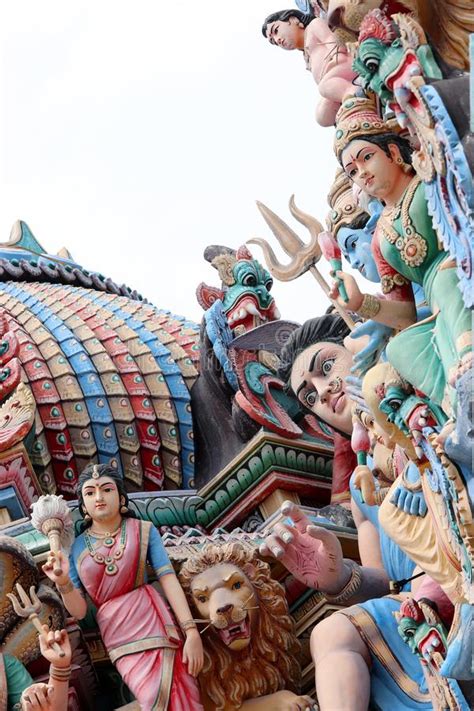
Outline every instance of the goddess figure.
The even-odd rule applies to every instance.
[[[128,508],[128,498],[121,478],[110,465],[88,465],[79,477],[77,493],[86,529],[75,540],[68,560],[63,554],[50,554],[43,570],[56,585],[70,614],[81,620],[87,613],[86,591],[97,608],[97,621],[104,644],[112,661],[144,711],[202,711],[196,677],[202,668],[203,652],[201,639],[184,594],[171,565],[158,533],[151,523],[134,518]],[[174,620],[163,598],[153,586],[147,583],[146,570],[147,560],[151,565],[186,637],[184,647]],[[62,572],[57,576],[52,569],[61,566]]]
[[[439,245],[437,235],[428,212],[423,183],[412,169],[409,144],[399,134],[398,124],[384,123],[377,113],[374,98],[353,97],[344,101],[338,114],[336,125],[335,152],[346,174],[365,192],[383,202],[384,208],[378,221],[372,244],[372,250],[381,280],[384,299],[361,293],[353,276],[337,272],[344,282],[350,301],[343,303],[335,284],[330,295],[346,308],[402,331],[388,343],[387,357],[400,375],[426,395],[452,418],[456,419],[456,381],[472,364],[472,345],[471,316],[462,299],[454,262]],[[412,282],[421,285],[432,315],[417,324]]]

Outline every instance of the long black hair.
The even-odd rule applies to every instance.
[[[290,380],[292,367],[297,357],[305,350],[309,347],[319,342],[329,342],[344,346],[344,338],[349,335],[350,330],[346,323],[340,316],[333,313],[331,313],[308,320],[299,328],[292,332],[285,344],[280,355],[280,365],[278,371],[278,377],[285,382],[287,388],[290,389]]]
[[[124,481],[118,470],[110,464],[107,463],[103,464],[88,464],[79,476],[76,489],[79,505],[79,510],[84,518],[86,512],[82,492],[85,482],[93,478],[98,478],[94,475],[98,474],[100,478],[107,476],[113,480],[117,487],[121,504],[129,509],[125,513],[121,513],[122,517],[129,517],[136,518],[136,516],[129,508],[129,498],[126,490]],[[85,519],[80,523],[81,532],[92,525],[92,519]]]
[[[410,165],[412,164],[412,154],[413,150],[408,140],[394,133],[379,133],[381,134],[369,135],[363,135],[357,136],[355,140],[365,141],[375,145],[382,149],[387,156],[392,160],[392,157],[389,146],[392,144],[396,145],[404,162]],[[341,153],[341,160],[342,158],[342,151]]]
[[[292,10],[284,10],[275,12],[267,16],[262,26],[262,33],[265,38],[267,38],[267,28],[269,24],[277,21],[288,22],[291,17],[295,17],[306,28],[315,17],[314,14],[308,13],[304,13],[296,9]]]

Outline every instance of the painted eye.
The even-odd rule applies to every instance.
[[[379,61],[378,59],[373,57],[369,57],[364,62],[365,66],[370,73],[374,73],[378,70],[379,66]]]
[[[332,369],[334,362],[335,359],[327,359],[322,363],[321,370],[324,375],[328,375]]]
[[[242,587],[242,583],[240,581],[236,581],[232,586],[233,591],[234,590],[237,590],[241,588]]]
[[[397,411],[400,409],[402,402],[401,400],[396,399],[392,399],[391,401],[390,399],[389,405],[392,411],[396,412]]]
[[[272,289],[273,285],[273,281],[274,280],[270,279],[264,284],[268,292],[269,291]]]
[[[357,241],[355,238],[351,243],[351,249],[354,249],[357,243]]]
[[[316,403],[318,398],[317,395],[316,391],[312,391],[308,393],[307,393],[304,398],[305,404],[310,408],[312,408]]]
[[[247,274],[243,279],[242,281],[243,285],[252,287],[256,286],[257,282],[255,275],[251,274]]]
[[[207,598],[204,596],[198,596],[198,601],[203,604],[207,602]]]
[[[372,158],[374,154],[372,153],[367,153],[364,157],[364,161],[368,161]]]

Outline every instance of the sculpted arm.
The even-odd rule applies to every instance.
[[[187,666],[189,673],[196,678],[201,671],[204,661],[204,653],[201,638],[196,625],[192,619],[192,614],[184,592],[172,567],[157,531],[153,526],[151,530],[149,552],[153,566],[158,574],[163,591],[181,627],[186,638],[183,650],[183,661]]]
[[[333,601],[350,605],[389,593],[389,581],[382,565],[377,531],[368,521],[359,519],[359,523],[369,524],[363,527],[361,559],[373,567],[363,567],[343,558],[341,545],[333,532],[311,524],[310,520],[293,504],[286,502],[282,507],[282,512],[291,519],[294,525],[277,524],[260,548],[261,555],[274,555],[299,580],[309,587],[319,590],[328,596],[336,598],[344,592],[342,599]]]
[[[74,582],[71,578],[70,572],[71,568],[68,557],[61,552],[57,553],[50,552],[46,563],[42,568],[47,577],[54,582],[63,600],[64,604],[70,615],[79,620],[85,618],[87,611],[87,603],[83,594],[79,586],[80,584],[76,574],[73,572]],[[56,560],[59,562],[60,574],[56,575],[54,571]]]

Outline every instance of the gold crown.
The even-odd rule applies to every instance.
[[[336,238],[339,228],[351,225],[356,218],[367,214],[358,204],[353,193],[352,187],[352,183],[342,169],[338,169],[334,182],[327,197],[328,203],[331,209],[326,220],[329,229]]]
[[[335,122],[336,128],[334,147],[336,157],[340,161],[342,152],[349,143],[360,136],[371,135],[378,135],[386,133],[400,133],[402,129],[394,118],[385,122],[378,112],[375,94],[362,97],[353,96],[345,99],[337,113]]]

